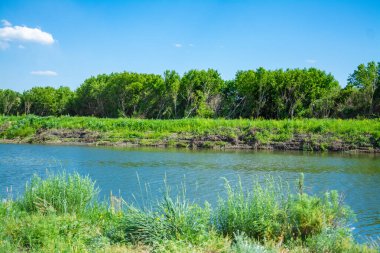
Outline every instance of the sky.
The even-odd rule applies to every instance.
[[[183,74],[191,69],[217,69],[224,79],[233,79],[237,71],[263,67],[267,69],[305,68],[314,67],[333,74],[343,88],[346,84],[346,80],[359,64],[371,61],[380,61],[380,1],[320,0],[226,1],[130,1],[40,0],[36,1],[0,0],[0,89],[9,88],[21,92],[35,86],[68,86],[75,90],[87,78],[100,74],[126,71],[161,74],[169,68]]]

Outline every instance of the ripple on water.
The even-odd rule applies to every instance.
[[[98,185],[102,190],[102,196],[108,196],[109,192],[119,193],[129,201],[133,201],[132,192],[138,201],[144,198],[153,199],[161,196],[164,189],[164,177],[174,193],[181,192],[181,182],[186,186],[187,197],[202,204],[206,200],[214,204],[219,195],[223,195],[224,177],[234,185],[240,177],[246,187],[250,187],[253,179],[261,179],[268,175],[276,177],[280,176],[283,180],[291,183],[296,181],[302,171],[305,175],[306,191],[312,193],[321,193],[327,190],[336,189],[343,195],[346,203],[351,206],[357,216],[357,221],[352,224],[356,238],[360,241],[365,241],[370,237],[375,238],[380,235],[380,156],[370,155],[326,154],[316,153],[286,152],[229,152],[176,150],[162,149],[126,149],[68,146],[24,145],[0,144],[0,197],[5,196],[7,186],[13,185],[14,192],[21,193],[25,183],[35,173],[44,176],[47,170],[54,171],[71,171],[75,170],[82,174],[87,174],[97,181]]]

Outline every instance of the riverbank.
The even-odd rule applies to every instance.
[[[120,146],[144,146],[167,147],[222,149],[257,149],[280,150],[331,151],[346,151],[380,153],[380,119],[351,120],[327,119],[262,120],[249,120],[203,119],[195,118],[191,119],[163,120],[129,119],[125,118],[113,119],[86,117],[48,117],[26,116],[2,116],[0,120],[0,143],[33,143]]]
[[[341,199],[336,191],[327,192],[322,196],[307,195],[304,191],[304,179],[302,173],[296,185],[289,185],[280,179],[267,178],[261,184],[257,181],[248,189],[244,189],[242,184],[232,185],[225,181],[225,197],[220,197],[216,206],[206,203],[202,205],[195,204],[187,199],[184,192],[173,196],[168,187],[157,201],[143,205],[125,202],[121,197],[111,195],[108,202],[99,202],[99,190],[95,182],[76,173],[68,174],[64,173],[58,174],[48,174],[45,180],[35,175],[26,185],[23,195],[14,200],[11,189],[6,197],[0,204],[0,252],[7,252],[110,252],[225,252],[229,253],[254,252],[266,253],[273,252],[343,252],[378,252],[378,245],[357,244],[353,239],[351,229],[347,226],[353,217],[349,208],[341,203]],[[297,193],[291,193],[294,187]]]

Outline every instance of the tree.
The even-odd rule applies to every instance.
[[[106,102],[105,93],[107,82],[110,76],[103,74],[96,77],[92,77],[85,80],[83,84],[78,88],[76,92],[75,103],[75,110],[77,114],[82,115],[93,115],[102,117],[106,116],[105,109]]]
[[[220,106],[221,97],[220,95],[220,91],[223,84],[223,80],[221,79],[220,75],[217,71],[212,69],[206,70],[190,70],[189,72],[185,73],[181,80],[179,94],[181,99],[180,104],[183,117],[187,118],[191,116],[207,117],[211,117],[215,116]]]
[[[263,116],[262,111],[268,101],[271,94],[271,90],[274,82],[273,76],[270,71],[268,71],[261,67],[256,70],[238,71],[235,78],[236,87],[242,103],[241,110],[241,116],[246,117],[258,117]]]
[[[0,88],[0,114],[8,115],[15,114],[17,113],[21,102],[20,94],[17,92],[13,91],[9,89],[1,90]]]
[[[167,115],[167,118],[176,118],[177,116],[178,95],[179,93],[181,79],[179,75],[176,71],[172,70],[166,70],[163,75],[164,81],[164,94],[161,96],[165,96],[167,101],[168,105],[164,112],[163,111],[163,115]]]
[[[228,118],[235,118],[240,116],[240,111],[239,113],[240,106],[242,102],[242,98],[239,94],[236,85],[236,81],[234,80],[229,80],[224,82],[224,84],[221,89],[221,95],[222,97],[220,114],[217,116],[220,116]]]
[[[70,114],[75,115],[92,115],[100,117],[131,117],[165,119],[195,117],[258,118],[329,117],[353,117],[380,114],[380,63],[371,62],[366,65],[362,64],[348,78],[349,83],[343,90],[332,75],[314,68],[305,69],[267,70],[261,67],[255,70],[238,71],[233,80],[223,81],[219,73],[214,69],[202,70],[190,70],[181,78],[179,74],[172,70],[167,70],[161,75],[128,72],[104,74],[89,78],[74,92],[67,87],[62,86],[57,89],[50,87],[35,87],[20,94],[11,90],[0,90],[0,114],[34,113],[41,116]]]
[[[57,100],[55,96],[57,91],[52,87],[47,87],[35,87],[23,93],[23,102],[25,110],[25,114],[33,113],[32,114],[43,116],[57,115]]]
[[[320,70],[314,68],[310,68],[306,70],[306,77],[305,84],[306,82],[305,93],[305,98],[303,106],[304,110],[304,115],[300,116],[311,117],[325,118],[330,116],[333,112],[335,108],[335,101],[339,93],[340,87],[338,82],[332,75]]]
[[[377,102],[375,95],[377,96],[380,85],[380,63],[376,63],[374,61],[367,63],[368,65],[360,64],[354,72],[354,73],[349,76],[348,80],[348,84],[358,88],[360,92],[364,94],[365,103],[367,107],[368,112],[370,115],[374,113],[374,110],[376,106],[375,102]]]
[[[107,102],[105,105],[105,111],[107,116],[114,117],[122,116],[147,118],[162,117],[162,110],[165,105],[163,97],[164,95],[164,81],[160,75],[148,74],[143,74],[127,72],[115,73],[110,76],[105,87],[103,96]]]
[[[58,115],[62,115],[67,114],[70,112],[70,108],[72,101],[74,97],[74,92],[69,89],[71,88],[67,87],[61,86],[55,91],[56,109],[56,114]]]

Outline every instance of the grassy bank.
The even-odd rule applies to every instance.
[[[219,199],[218,204],[214,207],[207,203],[200,205],[190,202],[183,196],[171,196],[169,189],[156,204],[139,208],[116,197],[111,198],[110,204],[98,202],[96,184],[89,178],[74,174],[62,174],[50,175],[44,180],[36,176],[26,185],[24,194],[15,200],[10,196],[0,204],[0,252],[232,252],[377,252],[378,248],[372,246],[355,244],[351,232],[346,225],[352,216],[350,209],[342,204],[337,192],[327,192],[322,196],[313,196],[303,193],[303,181],[302,174],[296,187],[299,193],[291,194],[289,189],[293,187],[278,180],[268,179],[263,183],[254,183],[252,188],[246,192],[241,185],[233,187],[226,182],[226,197]]]
[[[0,137],[2,142],[41,143],[83,143],[95,145],[125,145],[158,146],[199,148],[231,148],[242,149],[247,148],[266,149],[301,150],[326,150],[341,151],[354,150],[368,152],[380,152],[380,119],[351,120],[323,119],[266,120],[247,120],[203,119],[153,120],[120,118],[116,119],[105,119],[89,117],[70,117],[2,116],[0,120]]]

